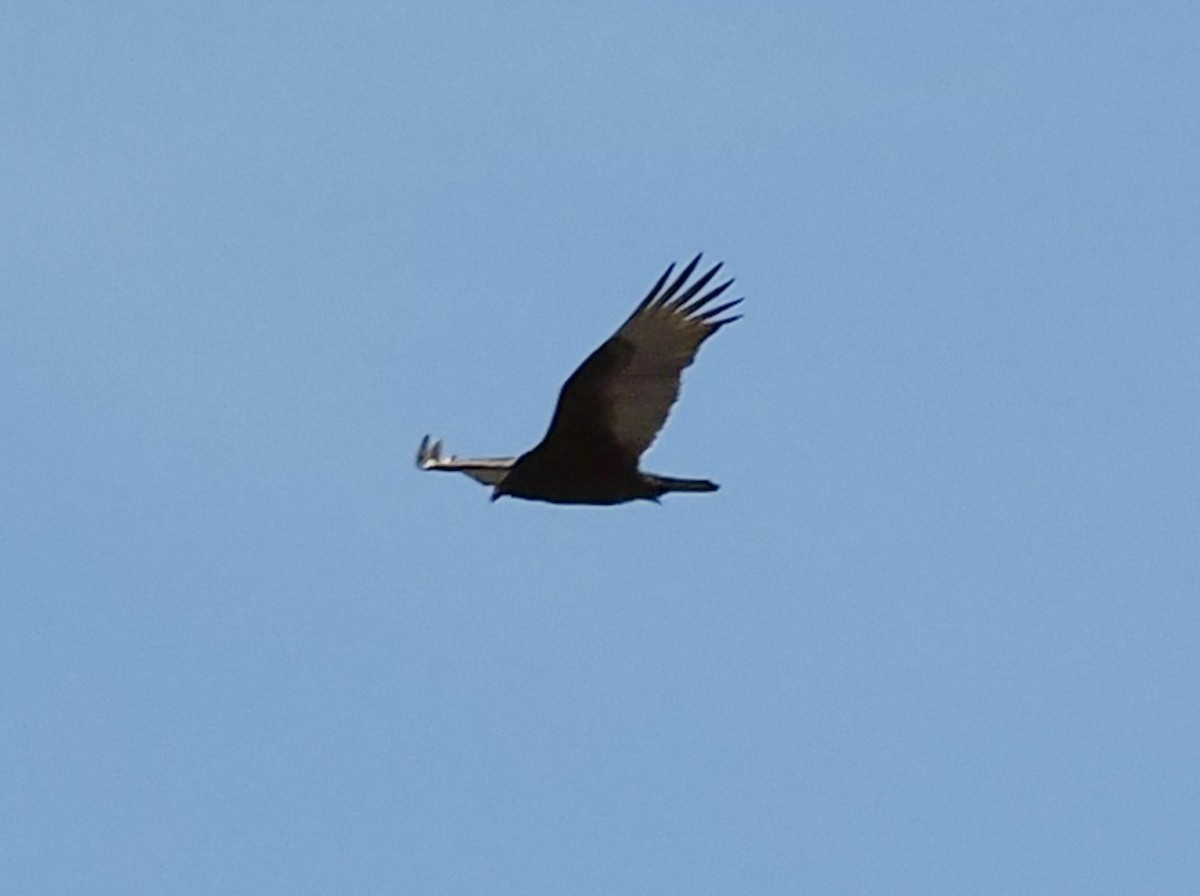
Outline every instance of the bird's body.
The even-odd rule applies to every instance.
[[[674,266],[669,267],[627,321],[576,370],[562,388],[549,430],[539,445],[517,458],[495,458],[476,461],[442,457],[440,441],[431,447],[427,436],[417,456],[422,469],[457,470],[494,486],[493,500],[505,495],[562,504],[610,505],[641,499],[656,501],[671,491],[716,491],[717,485],[707,480],[672,478],[641,472],[638,461],[661,429],[678,395],[682,370],[691,364],[701,343],[736,316],[718,319],[719,315],[736,305],[740,299],[709,309],[705,307],[731,285],[732,279],[702,293],[720,268],[719,264],[684,288],[699,262],[699,255],[667,286]]]
[[[640,498],[657,499],[660,493],[649,485],[635,463],[631,466],[624,452],[614,449],[600,450],[585,453],[574,452],[567,456],[539,446],[518,458],[509,474],[493,493],[493,500],[505,495],[564,504],[615,504]]]

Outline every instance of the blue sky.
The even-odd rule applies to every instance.
[[[1200,11],[1194,3],[410,5],[353,1],[323,4],[23,4],[0,28],[0,228],[0,717],[0,889],[10,893],[857,894],[1192,893],[1200,876],[1200,470],[1200,115]],[[746,317],[706,345],[647,468],[720,481],[720,493],[601,510],[499,501],[466,478],[417,473],[411,456],[426,431],[460,454],[517,454],[541,438],[561,382],[623,319],[666,264],[703,250],[737,277]]]

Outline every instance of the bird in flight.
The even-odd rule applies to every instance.
[[[675,264],[671,264],[621,327],[580,365],[562,387],[550,426],[541,443],[519,457],[461,458],[442,454],[442,443],[423,438],[416,457],[419,469],[461,472],[493,488],[491,501],[506,496],[564,504],[612,505],[640,499],[657,501],[668,492],[713,492],[719,487],[709,480],[674,478],[640,471],[639,459],[655,440],[679,394],[682,371],[693,362],[701,343],[741,315],[721,316],[743,300],[739,299],[708,307],[734,283],[731,279],[707,290],[722,266],[718,264],[690,283],[702,256],[698,255],[672,280]]]

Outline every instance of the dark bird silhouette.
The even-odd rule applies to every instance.
[[[416,460],[421,469],[461,472],[494,488],[492,501],[504,495],[563,504],[611,505],[639,499],[655,501],[668,492],[712,492],[719,487],[709,480],[673,478],[640,471],[639,460],[662,428],[679,394],[682,371],[692,363],[701,344],[725,325],[739,319],[740,315],[720,317],[743,299],[707,307],[730,287],[732,279],[705,291],[722,266],[718,264],[689,284],[701,258],[698,254],[671,282],[674,265],[669,266],[624,324],[579,366],[563,386],[549,429],[539,445],[517,458],[463,459],[442,455],[442,444],[424,437]]]

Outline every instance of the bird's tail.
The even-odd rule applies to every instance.
[[[676,478],[650,474],[647,476],[654,485],[661,489],[662,493],[671,492],[712,492],[718,490],[719,486],[710,480]]]

